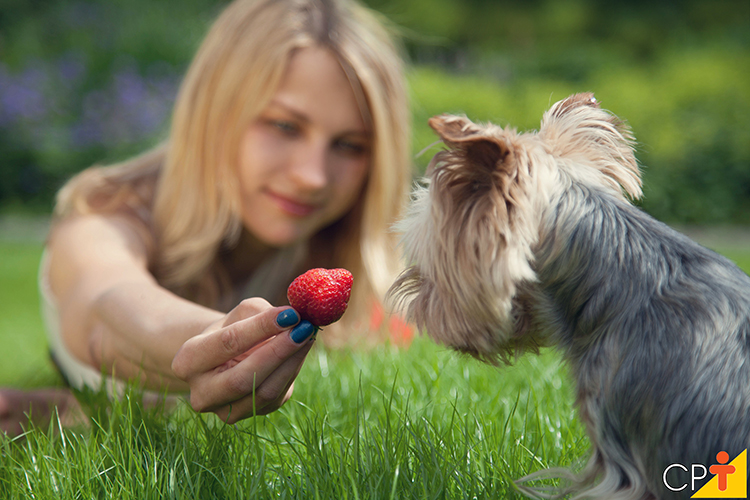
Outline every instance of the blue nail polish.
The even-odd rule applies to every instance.
[[[294,309],[285,309],[278,314],[276,321],[281,328],[285,328],[290,327],[296,324],[299,320],[299,316]]]
[[[316,327],[311,323],[309,321],[303,320],[290,332],[290,337],[295,343],[299,344],[303,342],[313,335],[317,331],[317,327]]]

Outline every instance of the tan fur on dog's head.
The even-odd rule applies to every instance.
[[[635,197],[640,196],[640,179],[632,148],[632,138],[624,124],[610,113],[600,109],[592,94],[577,94],[555,104],[545,115],[539,133],[518,134],[514,129],[475,124],[465,117],[446,115],[432,117],[428,122],[449,149],[437,153],[431,163],[425,185],[417,187],[407,216],[400,224],[405,254],[410,265],[392,286],[390,294],[397,302],[408,303],[406,316],[437,341],[491,362],[509,361],[511,354],[527,349],[536,349],[543,339],[533,338],[518,318],[522,313],[524,300],[518,288],[534,282],[533,248],[539,237],[540,224],[550,202],[573,178]]]
[[[602,109],[592,93],[582,93],[573,95],[554,104],[544,115],[538,137],[549,148],[552,156],[563,160],[560,166],[568,176],[578,179],[588,176],[584,183],[595,183],[607,186],[617,193],[624,193],[635,200],[642,196],[642,184],[637,161],[634,155],[634,139],[630,130],[625,123],[614,115]]]

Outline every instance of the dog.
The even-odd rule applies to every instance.
[[[407,213],[398,224],[407,266],[388,291],[391,302],[433,340],[492,364],[508,363],[521,354],[552,345],[559,349],[575,380],[577,410],[592,443],[591,457],[584,469],[547,497],[614,499],[661,499],[690,497],[690,464],[715,464],[720,451],[734,458],[750,446],[750,278],[727,259],[703,247],[645,213],[632,203],[643,195],[640,168],[635,155],[635,140],[628,124],[600,106],[592,93],[581,93],[557,102],[544,115],[539,130],[525,133],[491,124],[476,124],[464,116],[440,115],[428,121],[447,148],[434,155],[423,181],[415,187]],[[530,496],[544,496],[543,488],[528,486],[529,480],[546,477],[542,471],[516,481],[517,488]]]

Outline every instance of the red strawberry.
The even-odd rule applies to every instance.
[[[299,276],[291,283],[287,291],[287,295],[290,305],[300,313],[302,319],[306,319],[317,326],[326,326],[340,319],[347,307],[350,296],[353,277],[347,269],[334,269],[314,268]]]

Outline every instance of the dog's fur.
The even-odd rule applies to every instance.
[[[557,103],[544,114],[540,131],[521,134],[512,129],[473,123],[463,116],[435,116],[429,122],[448,148],[434,156],[424,183],[415,189],[409,213],[399,225],[409,266],[390,289],[391,298],[405,308],[407,316],[437,341],[490,362],[510,361],[516,354],[550,344],[559,347],[575,378],[579,416],[586,425],[594,449],[589,464],[570,487],[576,498],[626,499],[683,498],[693,494],[689,487],[677,494],[663,486],[662,475],[670,463],[714,465],[717,452],[724,450],[733,458],[750,445],[750,278],[728,260],[704,248],[633,206],[628,199],[641,196],[641,179],[628,126],[601,107],[591,94],[577,94]],[[690,482],[673,471],[672,485]]]

